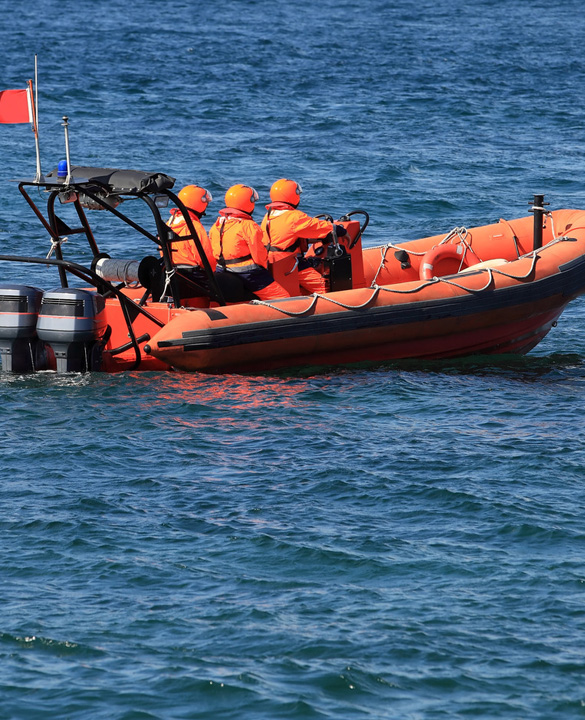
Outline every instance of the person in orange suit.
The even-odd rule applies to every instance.
[[[216,273],[236,273],[245,287],[257,297],[263,300],[268,300],[289,297],[288,293],[279,283],[275,282],[268,268],[268,255],[263,242],[264,236],[262,229],[252,218],[258,196],[255,189],[246,185],[238,184],[229,188],[225,195],[226,207],[220,210],[218,218],[210,230],[210,238],[213,254],[216,261]]]
[[[315,259],[304,258],[309,245],[330,238],[334,230],[340,238],[347,233],[343,226],[312,217],[297,208],[303,188],[294,180],[283,178],[276,181],[272,186],[270,192],[271,201],[266,207],[268,211],[262,221],[262,228],[265,234],[264,240],[268,253],[270,263],[274,264],[287,258],[292,253],[297,254],[299,286],[308,293],[322,293],[327,291],[326,278],[314,267]]]
[[[190,278],[205,289],[208,289],[208,279],[198,250],[182,212],[179,208],[173,208],[167,224],[175,234],[186,239],[172,242],[170,246],[172,263],[179,268],[180,272]],[[204,188],[194,185],[186,185],[178,194],[179,199],[187,209],[200,243],[210,265],[211,271],[215,271],[215,260],[207,233],[201,222],[201,218],[205,213],[208,205],[212,200],[211,193]]]

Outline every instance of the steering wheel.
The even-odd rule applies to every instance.
[[[364,231],[369,223],[369,214],[364,210],[360,209],[356,209],[345,214],[340,218],[340,221],[349,221],[353,215],[360,214],[366,217],[363,223],[360,227],[359,231],[355,238],[349,246],[349,249],[352,249],[361,237]]]

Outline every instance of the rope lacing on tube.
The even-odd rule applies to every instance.
[[[422,282],[418,286],[408,289],[401,289],[393,287],[382,286],[372,283],[372,293],[366,301],[357,305],[351,305],[326,295],[314,293],[310,296],[311,300],[306,309],[297,312],[291,311],[263,300],[252,300],[249,304],[260,305],[273,309],[291,317],[300,317],[306,315],[315,307],[317,300],[323,300],[348,310],[360,310],[369,306],[376,298],[380,291],[397,294],[414,294],[433,284],[440,283],[455,287],[471,294],[481,293],[488,289],[493,283],[495,274],[517,281],[526,280],[534,271],[536,263],[543,248],[524,254],[523,258],[532,258],[530,269],[524,275],[515,275],[497,268],[480,268],[477,272],[487,272],[488,278],[484,286],[480,288],[470,288],[446,277],[435,277],[430,280]],[[543,247],[547,248],[568,239],[559,236]],[[389,244],[386,248],[393,246]]]

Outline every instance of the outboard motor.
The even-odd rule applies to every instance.
[[[74,288],[60,288],[43,293],[37,325],[37,333],[39,338],[49,345],[55,355],[57,372],[81,372],[99,370],[101,362],[102,340],[107,328],[104,311],[106,302],[102,296],[90,290]]]
[[[41,289],[32,286],[0,284],[0,355],[3,371],[18,373],[33,372],[40,369],[45,369],[46,359],[43,343],[39,341],[36,331],[37,319],[43,293]]]

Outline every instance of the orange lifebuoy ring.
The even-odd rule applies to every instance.
[[[480,260],[470,247],[461,243],[455,244],[444,244],[435,246],[428,250],[423,257],[420,267],[419,276],[421,280],[430,280],[435,276],[434,272],[434,268],[437,263],[448,259],[457,260],[462,268],[466,268],[476,263],[480,263]]]

